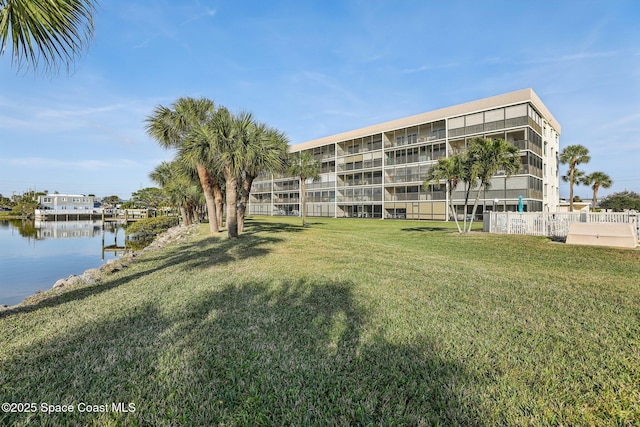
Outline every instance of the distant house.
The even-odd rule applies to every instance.
[[[88,210],[93,210],[95,201],[93,196],[62,194],[50,194],[39,196],[38,201],[43,210],[67,211]]]
[[[591,202],[582,202],[584,201],[579,202],[575,201],[573,204],[573,212],[591,212]],[[558,205],[557,212],[570,212],[570,205],[569,201],[561,200]]]

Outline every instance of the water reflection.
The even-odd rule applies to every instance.
[[[74,274],[82,274],[86,269],[98,267],[107,260],[122,256],[129,249],[125,243],[124,230],[126,225],[117,223],[104,223],[94,220],[66,221],[0,220],[0,304],[15,304],[36,291],[48,289],[59,279]]]

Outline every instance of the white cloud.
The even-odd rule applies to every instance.
[[[181,21],[181,25],[185,25],[192,22],[202,18],[205,17],[211,17],[215,16],[217,10],[213,9],[204,8],[204,11],[193,16],[188,18],[182,22]]]
[[[61,109],[57,108],[53,109],[47,109],[40,111],[36,114],[36,117],[43,118],[59,118],[78,117],[98,115],[104,113],[123,109],[125,105],[119,104],[114,105],[108,105],[100,107],[87,107],[71,109]]]
[[[607,58],[622,55],[627,55],[629,52],[617,51],[606,51],[604,52],[583,52],[557,56],[552,56],[523,61],[518,63],[524,65],[547,64],[558,63],[573,62],[596,59]]]
[[[439,64],[436,65],[428,64],[416,68],[412,68],[402,69],[402,73],[408,74],[429,71],[439,69],[453,68],[458,66],[461,64],[456,62],[451,62],[453,63]]]

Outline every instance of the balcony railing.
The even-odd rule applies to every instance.
[[[290,191],[295,191],[299,189],[299,184],[283,185],[275,183],[273,191],[275,192]]]
[[[375,195],[345,196],[337,196],[337,202],[340,203],[364,202],[382,202],[382,194],[373,196]]]
[[[337,172],[344,172],[348,171],[368,169],[375,168],[380,168],[382,165],[382,158],[369,161],[350,163],[341,164],[337,165]]]
[[[520,150],[529,150],[541,156],[542,156],[542,147],[539,145],[532,142],[528,140],[517,140],[515,141],[508,141],[511,143]]]
[[[447,196],[443,193],[405,193],[393,194],[385,193],[385,201],[393,202],[394,201],[422,201],[445,200]]]
[[[378,185],[382,184],[382,177],[377,177],[375,178],[369,178],[357,180],[338,180],[338,187],[356,186]]]

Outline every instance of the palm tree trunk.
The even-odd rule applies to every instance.
[[[190,225],[187,214],[187,211],[185,207],[184,206],[180,206],[180,212],[182,220],[182,222],[185,226]]]
[[[463,213],[463,232],[467,232],[467,210],[469,197],[471,189],[471,183],[469,182],[466,186],[465,195],[465,199]]]
[[[197,223],[197,217],[196,210],[194,206],[190,206],[188,210],[189,221],[191,225],[192,224]]]
[[[595,212],[596,205],[597,199],[597,195],[599,188],[599,187],[596,183],[593,187],[593,191],[592,208],[592,212]]]
[[[460,227],[459,221],[458,221],[456,212],[455,207],[452,202],[451,204],[450,202],[450,209],[456,225],[457,229],[459,233],[462,233],[462,231]]]
[[[451,185],[452,184],[447,183],[447,185],[449,189],[449,204],[451,211],[453,217],[458,231],[460,233],[462,232],[457,218],[457,214],[453,202],[453,191]]]
[[[204,194],[206,202],[207,213],[210,230],[213,234],[218,232],[218,225],[216,219],[216,209],[214,201],[214,196],[211,188],[212,184],[210,175],[204,166],[199,163],[196,167],[197,171]]]
[[[223,205],[224,199],[222,189],[220,184],[217,179],[214,179],[212,186],[214,196],[214,200],[216,209],[216,219],[218,227],[218,231],[223,225],[223,212],[224,214]]]
[[[226,193],[227,213],[227,219],[226,217],[228,236],[229,239],[234,239],[238,237],[237,208],[237,198],[238,194],[237,177],[230,173],[227,167],[225,166]]]
[[[573,198],[574,198],[573,194],[574,190],[573,191],[574,183],[574,170],[575,166],[571,165],[569,179],[570,190],[569,201],[569,211],[573,213]]]
[[[243,181],[242,186],[242,191],[238,208],[238,228],[240,234],[244,231],[244,220],[247,206],[249,198],[250,191],[254,177],[247,175]]]
[[[466,232],[470,232],[472,227],[477,209],[478,204],[479,202],[480,190],[479,188],[475,199],[470,220],[469,226],[467,230],[464,231]]]
[[[302,222],[302,226],[305,227],[306,225],[306,180],[302,178],[301,179],[301,200]]]

